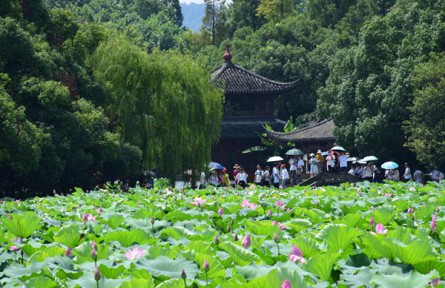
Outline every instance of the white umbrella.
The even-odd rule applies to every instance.
[[[299,149],[295,148],[291,149],[286,152],[286,155],[296,156],[300,156],[305,154]]]
[[[335,146],[333,147],[329,150],[336,151],[340,151],[345,152],[346,150],[341,146]]]
[[[347,159],[347,162],[355,162],[361,159],[358,158],[356,157],[351,157]]]
[[[363,158],[362,161],[367,162],[374,161],[378,161],[378,158],[374,156],[367,156]]]
[[[274,162],[283,161],[284,159],[282,157],[278,156],[274,156],[270,157],[267,161],[268,162]]]

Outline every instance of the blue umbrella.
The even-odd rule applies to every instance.
[[[212,168],[216,170],[221,170],[225,167],[220,164],[216,162],[210,162],[208,166],[210,168]]]
[[[388,170],[391,169],[396,169],[400,166],[396,163],[391,161],[387,162],[386,162],[381,165],[381,168]]]

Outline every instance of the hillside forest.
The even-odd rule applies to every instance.
[[[0,0],[0,190],[3,195],[49,194],[77,187],[89,188],[104,182],[137,177],[144,171],[153,170],[171,179],[185,170],[198,171],[210,160],[211,146],[218,142],[223,98],[224,93],[210,84],[210,73],[221,64],[225,45],[230,44],[234,63],[268,78],[284,82],[299,79],[299,85],[293,93],[277,99],[276,112],[279,119],[295,119],[295,125],[330,118],[335,122],[337,143],[354,153],[378,155],[384,159],[399,161],[416,161],[426,168],[445,167],[445,20],[445,0],[234,0],[229,3],[219,0],[206,0],[205,15],[200,32],[194,32],[182,26],[183,18],[178,0]]]

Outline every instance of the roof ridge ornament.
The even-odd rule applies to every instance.
[[[227,63],[231,63],[232,56],[230,52],[230,45],[227,44],[226,47],[226,49],[223,55],[224,62]]]

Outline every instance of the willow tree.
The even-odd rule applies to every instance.
[[[189,57],[173,52],[156,52],[149,54],[120,37],[111,38],[99,46],[92,59],[92,65],[95,77],[103,81],[112,94],[111,104],[108,108],[108,113],[116,122],[123,138],[122,140],[139,146],[143,153],[142,168],[147,169],[157,169],[164,175],[172,179],[186,169],[200,169],[210,158],[211,147],[219,138],[223,93],[210,84],[210,75]]]

